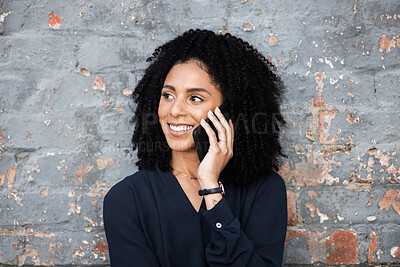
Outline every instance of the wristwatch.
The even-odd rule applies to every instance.
[[[198,191],[199,196],[209,195],[210,194],[221,193],[223,197],[225,194],[225,193],[223,185],[220,181],[219,183],[219,187],[210,189],[203,189]]]

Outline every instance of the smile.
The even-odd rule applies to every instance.
[[[183,125],[176,126],[169,124],[168,124],[170,129],[176,132],[185,132],[190,130],[194,127],[193,126]]]

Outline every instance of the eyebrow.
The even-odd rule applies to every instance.
[[[190,92],[203,92],[209,94],[211,97],[211,93],[207,90],[203,88],[190,88],[185,91]],[[174,87],[170,85],[164,85],[163,88],[167,88],[171,90],[176,91]]]

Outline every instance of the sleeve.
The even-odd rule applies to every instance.
[[[121,194],[111,189],[104,199],[103,212],[105,232],[107,237],[109,254],[112,267],[140,266],[147,267],[152,267],[159,266],[156,256],[146,241],[145,236],[141,228],[137,213],[136,204],[133,197],[128,199],[129,204],[129,208],[124,203],[125,201],[120,201]]]
[[[287,223],[287,202],[285,185],[281,177],[276,174],[273,183],[260,189],[256,195],[250,211],[248,220],[246,224],[246,229],[242,230],[239,220],[235,218],[225,198],[224,198],[214,207],[210,210],[204,212],[203,215],[210,227],[210,241],[206,248],[206,255],[207,261],[210,266],[254,266],[258,267],[265,266],[281,266],[283,254]]]

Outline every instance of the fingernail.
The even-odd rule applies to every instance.
[[[205,121],[202,117],[200,123],[204,123]]]
[[[211,110],[209,110],[208,113],[209,116],[213,116],[213,114]]]
[[[218,108],[220,107],[216,107],[215,110],[221,113],[220,109]]]

